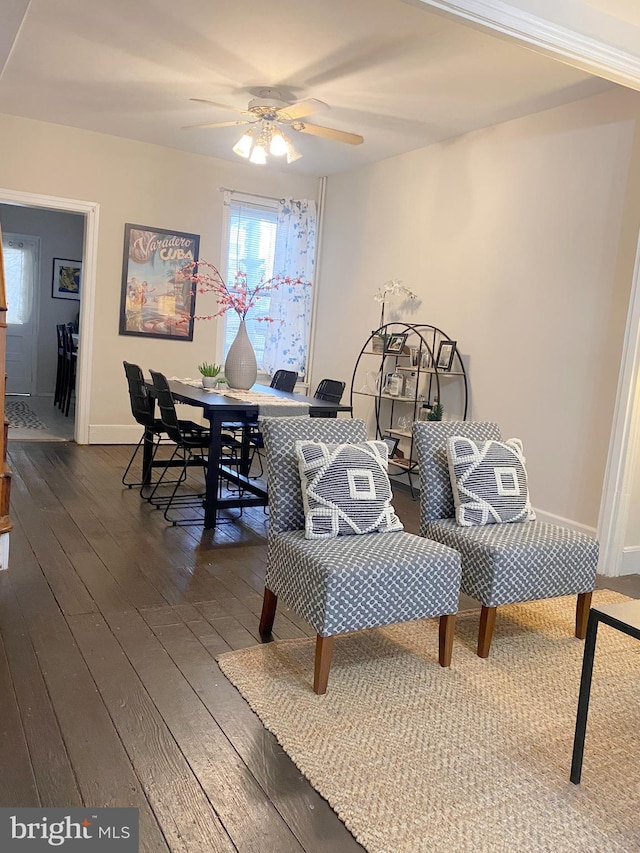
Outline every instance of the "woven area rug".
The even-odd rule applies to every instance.
[[[227,653],[218,658],[219,665],[314,787],[324,796],[360,843],[373,853],[458,853],[627,852],[640,850],[640,643],[604,625],[599,630],[581,786],[570,784],[569,776],[583,645],[573,634],[575,597],[500,607],[490,658],[481,661],[474,653],[479,614],[462,614],[458,619],[451,669],[441,669],[437,663],[437,619],[346,635],[336,640],[327,694],[316,697],[311,688],[315,640],[287,640]],[[608,591],[596,591],[594,602],[625,601],[625,597]]]
[[[46,425],[42,423],[25,401],[9,401],[5,400],[5,415],[10,427],[24,429],[47,429]]]

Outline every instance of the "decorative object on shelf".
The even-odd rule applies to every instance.
[[[361,389],[361,393],[375,395],[380,392],[381,374],[378,372],[369,371],[366,376],[366,381]]]
[[[376,353],[382,353],[385,351],[387,335],[374,331],[372,334],[372,351]]]
[[[404,383],[403,396],[413,399],[416,397],[417,390],[418,376],[417,371],[412,371],[409,375],[405,377]]]
[[[390,436],[383,436],[382,441],[387,445],[388,451],[388,458],[391,459],[395,456],[397,451],[399,442],[399,438],[395,438]]]
[[[405,301],[417,299],[417,295],[403,284],[401,280],[397,279],[393,279],[386,282],[380,287],[374,296],[374,299],[381,304],[381,309],[380,326],[383,326],[385,321],[385,306],[387,302],[392,302],[401,296]]]
[[[254,350],[246,329],[246,321],[242,319],[236,336],[228,352],[225,362],[225,375],[229,387],[233,389],[248,390],[254,385],[257,377],[257,363]]]
[[[387,335],[384,353],[388,354],[402,354],[407,337],[407,333],[395,333]]]
[[[181,270],[186,262],[197,263],[199,248],[199,235],[126,223],[125,234],[119,334],[187,341],[193,341],[193,325],[195,306],[195,293],[185,282]]]
[[[388,376],[386,384],[384,389],[386,394],[392,397],[401,397],[403,386],[403,376],[396,370]]]
[[[440,402],[436,401],[429,412],[426,418],[427,421],[442,421],[444,409]]]
[[[204,388],[213,388],[217,386],[219,380],[218,378],[222,368],[220,365],[204,362],[197,367],[202,376],[202,384]]]
[[[442,340],[439,345],[436,363],[438,370],[446,371],[450,371],[452,367],[453,361],[456,351],[456,341],[448,340]]]
[[[80,300],[82,261],[53,258],[52,287],[52,298],[68,299],[73,300]]]

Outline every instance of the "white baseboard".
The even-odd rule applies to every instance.
[[[128,444],[133,445],[137,444],[142,433],[142,427],[136,424],[128,425],[95,425],[89,425],[89,444]]]
[[[636,574],[640,573],[640,546],[628,546],[623,548],[622,558],[620,562],[620,575]]]
[[[8,569],[9,563],[9,553],[10,535],[8,532],[0,535],[0,571]]]
[[[575,530],[592,537],[596,537],[597,532],[595,527],[591,527],[569,519],[534,508],[537,520],[543,522],[553,524]]]

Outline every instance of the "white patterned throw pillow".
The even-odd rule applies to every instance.
[[[453,436],[447,439],[447,456],[458,524],[465,526],[484,525],[498,523],[521,522],[536,519],[530,503],[522,442],[518,439],[502,441],[492,440],[480,442],[461,436]]]
[[[368,441],[356,444],[332,444],[310,441],[296,441],[295,446],[300,472],[305,515],[305,538],[314,539],[375,532],[402,531],[403,527],[391,504],[392,491],[387,471],[387,446],[382,441]]]

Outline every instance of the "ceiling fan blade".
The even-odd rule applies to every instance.
[[[245,115],[252,115],[249,111],[240,109],[236,107],[229,105],[223,104],[206,99],[198,98],[190,98],[191,101],[210,105],[220,109],[223,109],[236,112]]]
[[[307,99],[281,108],[276,111],[276,116],[278,120],[291,120],[300,118],[304,116],[310,115],[328,106],[321,101],[314,99]]]
[[[184,126],[180,129],[216,128],[243,125],[252,123],[245,120],[239,119],[233,121],[214,123],[203,123],[195,124]]]
[[[301,122],[296,122],[292,127],[300,132],[307,133],[321,137],[330,139],[353,145],[358,145],[364,142],[363,137],[356,134],[335,129]]]

